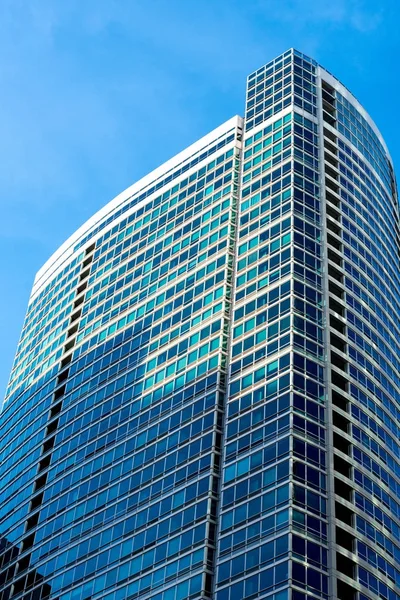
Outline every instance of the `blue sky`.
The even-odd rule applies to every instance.
[[[385,138],[395,163],[400,168],[398,110],[400,37],[398,31],[400,8],[399,0],[244,0],[64,0],[2,0],[0,4],[0,215],[0,280],[2,284],[0,315],[0,396],[5,389],[35,273],[57,247],[98,209],[133,182],[236,113],[244,114],[245,76],[292,46],[312,56],[350,88],[374,119]]]

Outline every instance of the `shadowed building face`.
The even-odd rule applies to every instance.
[[[245,118],[234,117],[122,193],[78,230],[39,271],[33,289],[0,420],[0,534],[9,542],[0,548],[0,594],[6,599],[92,599],[213,600],[400,599],[398,563],[400,538],[399,469],[399,214],[393,170],[388,151],[374,123],[347,89],[314,61],[292,49],[248,77]]]

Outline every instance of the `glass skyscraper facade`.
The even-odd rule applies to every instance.
[[[96,214],[60,248],[36,276],[0,419],[0,598],[6,600],[196,600],[334,600],[400,600],[400,349],[400,249],[399,208],[392,162],[381,134],[360,104],[341,83],[309,57],[291,49],[248,77],[244,119],[236,116],[132,186]]]

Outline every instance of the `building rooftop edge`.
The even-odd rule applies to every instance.
[[[203,148],[213,140],[236,126],[242,121],[242,117],[236,115],[231,118],[156,168],[120,193],[99,210],[76,230],[49,258],[38,271],[35,277],[30,298],[30,301],[35,297],[42,287],[59,267],[60,259],[65,259],[74,252],[74,245],[95,226],[114,211],[128,199],[153,182],[159,177]],[[384,139],[379,129],[367,111],[347,87],[336,77],[314,59],[292,47],[250,74],[247,79],[250,79],[270,65],[291,53],[310,61],[320,70],[320,74],[332,85],[336,87],[345,98],[351,102],[364,118],[376,134],[386,153],[389,161],[393,168],[393,161]]]
[[[74,247],[81,238],[106,217],[114,211],[128,199],[141,190],[149,185],[160,176],[198,152],[217,138],[240,124],[243,118],[238,115],[235,115],[168,160],[157,167],[117,195],[100,209],[65,240],[36,273],[30,297],[30,301],[35,297],[42,287],[52,275],[59,266],[59,260],[65,255],[72,255],[74,252]]]
[[[336,87],[340,86],[340,92],[346,99],[350,101],[365,119],[371,127],[381,143],[393,168],[394,168],[394,164],[388,148],[384,139],[378,127],[367,111],[353,93],[348,89],[346,85],[316,60],[307,54],[300,51],[293,47],[291,47],[270,61],[260,67],[248,75],[247,80],[254,78],[257,74],[274,63],[282,59],[282,57],[287,56],[291,53],[308,61],[316,67],[319,68],[324,78],[326,78],[331,85],[335,83]]]

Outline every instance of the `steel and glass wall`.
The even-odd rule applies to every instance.
[[[317,116],[317,69],[314,61],[288,52],[250,76],[248,80],[236,257],[235,301],[231,330],[230,384],[226,415],[224,465],[221,500],[216,600],[231,600],[239,598],[265,598],[280,600],[328,597],[328,550],[326,425],[327,409],[323,291],[322,209],[321,205],[320,132]]]
[[[326,227],[326,252],[327,358],[329,366],[328,385],[331,414],[329,425],[330,462],[333,466],[330,472],[330,500],[332,559],[333,582],[340,598],[365,600],[378,597],[393,600],[400,599],[400,518],[399,487],[400,481],[399,412],[400,404],[399,357],[400,323],[399,210],[392,166],[386,147],[378,131],[360,105],[332,76],[322,71],[320,121],[323,128],[324,184]]]
[[[292,49],[248,77],[245,117],[232,119],[120,195],[73,235],[40,271],[34,285],[0,421],[0,598],[28,600],[51,599],[251,600],[400,599],[400,493],[400,385],[399,214],[392,164],[382,136],[358,102],[335,78],[310,59]]]
[[[2,598],[58,598],[68,600],[83,598],[150,598],[182,600],[210,594],[215,548],[222,426],[226,380],[228,336],[231,312],[242,120],[236,117],[179,156],[158,172],[140,182],[100,218],[95,218],[89,230],[72,240],[56,260],[59,264],[51,275],[52,263],[41,273],[28,310],[2,416],[2,478],[0,514],[4,549],[2,556]]]

